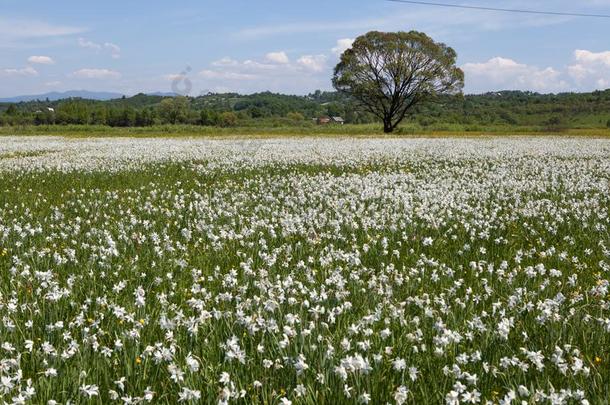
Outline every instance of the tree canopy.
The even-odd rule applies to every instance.
[[[453,49],[442,43],[437,43],[425,34],[417,31],[389,33],[373,31],[357,38],[352,47],[342,54],[340,62],[335,69],[332,83],[338,91],[346,93],[358,101],[367,110],[383,121],[385,132],[392,132],[403,120],[410,109],[420,102],[432,99],[439,95],[460,93],[463,87],[464,74],[456,65],[457,54]]]

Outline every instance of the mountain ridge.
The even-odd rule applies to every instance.
[[[41,94],[27,95],[21,95],[10,97],[0,98],[0,102],[5,103],[15,103],[49,99],[49,101],[54,101],[72,98],[79,98],[104,101],[123,97],[124,94],[112,92],[106,92],[100,91],[100,92],[84,90],[68,90],[70,91],[60,92],[55,91]]]
[[[55,91],[41,94],[27,95],[22,95],[0,98],[0,103],[14,103],[35,101],[38,100],[43,101],[47,99],[50,101],[56,101],[73,98],[78,98],[101,101],[105,101],[126,97],[131,97],[132,95],[114,92],[79,90],[68,90],[70,91],[59,92]],[[175,93],[167,92],[157,92],[147,93],[145,95],[172,97],[176,95]]]

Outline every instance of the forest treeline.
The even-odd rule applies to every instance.
[[[248,95],[230,94],[208,94],[197,97],[175,97],[139,94],[134,96],[105,101],[81,99],[67,99],[55,101],[41,100],[17,103],[0,103],[0,125],[105,125],[115,127],[141,127],[170,124],[183,124],[224,127],[241,126],[301,126],[314,125],[314,119],[325,116],[340,116],[349,124],[376,123],[376,119],[351,100],[340,93],[317,91],[306,96],[297,96],[277,94],[267,92]],[[555,129],[568,128],[591,128],[610,127],[610,89],[588,93],[540,94],[531,92],[507,91],[465,96],[445,96],[432,103],[418,106],[408,118],[405,123],[416,124],[422,128],[444,124],[475,125],[537,126]]]

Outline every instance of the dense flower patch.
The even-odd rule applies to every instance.
[[[3,138],[0,152],[0,401],[8,403],[360,403],[604,403],[610,395],[610,140],[552,138],[365,140],[212,140],[126,139],[78,140],[34,138]]]

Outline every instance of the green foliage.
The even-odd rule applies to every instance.
[[[559,116],[553,116],[547,120],[546,125],[546,129],[550,132],[560,132],[565,130],[569,127],[568,126],[565,119],[563,117]]]
[[[169,98],[163,99],[160,103],[158,108],[160,117],[166,122],[171,124],[182,123],[186,123],[187,118],[189,110],[189,99],[185,97],[180,96],[173,98]]]
[[[219,119],[219,123],[221,127],[234,127],[237,125],[238,117],[236,113],[232,112],[223,112],[225,113],[221,113]]]
[[[13,104],[10,104],[5,112],[6,115],[11,116],[15,116],[17,113],[17,109],[15,105]]]
[[[218,124],[219,120],[219,115],[216,111],[204,109],[200,111],[200,125],[207,126],[213,126]]]
[[[290,112],[286,115],[287,117],[287,118],[293,121],[303,121],[304,119],[304,115],[298,112]]]

